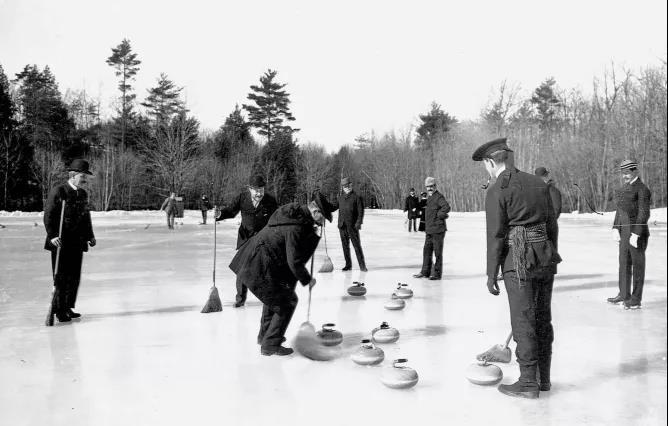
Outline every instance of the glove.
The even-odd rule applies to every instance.
[[[356,224],[355,227],[355,229],[359,231],[360,230],[361,230],[362,225],[360,224]]]
[[[619,232],[619,230],[613,228],[612,233],[612,237],[615,242],[619,243],[621,240]]]
[[[308,283],[309,289],[310,291],[316,284],[316,280],[315,278],[311,278],[310,282]]]
[[[95,238],[91,238],[88,242],[90,247],[94,247],[96,244],[96,240]]]
[[[636,234],[632,233],[629,241],[630,245],[634,247],[634,248],[638,248],[638,240],[639,236]]]
[[[487,284],[488,291],[493,295],[498,296],[500,293],[499,287],[497,283],[496,277],[488,277]]]
[[[53,246],[57,247],[61,247],[62,244],[60,238],[58,237],[56,237],[52,239],[51,238],[50,242]]]

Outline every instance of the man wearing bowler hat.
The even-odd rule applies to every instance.
[[[263,304],[263,308],[257,341],[261,346],[261,354],[267,356],[275,355],[284,356],[293,353],[293,349],[282,346],[286,332],[298,302],[295,288],[298,281],[312,288],[317,282],[310,274],[307,264],[317,247],[320,237],[317,229],[326,219],[331,222],[333,208],[320,193],[316,192],[311,202],[305,205],[297,203],[289,203],[278,208],[264,228],[239,249],[229,266]]]
[[[510,396],[534,399],[539,397],[539,391],[549,391],[551,387],[550,375],[553,335],[551,320],[551,298],[556,264],[561,261],[554,245],[556,219],[547,186],[539,177],[516,170],[509,162],[509,149],[505,137],[483,144],[472,155],[473,161],[482,161],[491,178],[496,178],[495,183],[487,190],[485,203],[487,244],[487,290],[495,296],[500,293],[496,278],[500,267],[508,296],[513,338],[517,344],[516,357],[520,367],[520,379],[511,385],[499,385],[499,391]]]
[[[650,215],[651,193],[647,186],[640,180],[637,161],[631,160],[624,160],[620,166],[623,184],[615,193],[616,209],[612,233],[613,238],[619,245],[619,292],[617,296],[607,299],[609,303],[617,304],[623,301],[625,309],[639,309],[641,305],[645,272],[645,251],[647,247],[650,233],[647,225]]]
[[[243,191],[233,200],[232,204],[222,209],[215,213],[216,221],[233,218],[241,211],[241,223],[238,231],[237,246],[237,250],[251,237],[264,228],[272,214],[277,210],[277,202],[273,196],[265,192],[265,181],[263,177],[259,175],[255,175],[250,177],[247,191]],[[247,288],[239,276],[237,275],[236,283],[237,291],[234,307],[239,307],[244,306],[247,296]]]
[[[338,221],[338,225],[345,261],[345,265],[341,270],[348,271],[352,269],[352,262],[350,252],[350,244],[351,240],[361,272],[367,272],[364,254],[361,246],[360,231],[362,226],[364,215],[364,203],[362,197],[357,194],[353,189],[352,182],[349,177],[344,177],[341,181],[342,192],[335,203],[334,208],[339,210]]]
[[[59,322],[69,322],[73,318],[79,318],[80,314],[74,311],[80,281],[83,253],[96,244],[89,210],[87,193],[83,188],[87,183],[87,176],[92,174],[89,170],[89,163],[82,159],[74,159],[68,168],[69,180],[63,184],[57,186],[50,191],[44,211],[44,224],[47,232],[44,248],[51,251],[51,264],[54,271],[56,266],[57,248],[60,247],[58,272],[54,279],[55,290],[53,311]],[[59,238],[59,230],[62,200],[66,202],[63,219],[62,234]]]

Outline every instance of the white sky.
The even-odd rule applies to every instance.
[[[444,110],[460,119],[475,118],[488,101],[492,89],[505,79],[518,83],[528,92],[553,75],[560,87],[589,89],[593,78],[601,75],[611,61],[634,69],[659,63],[666,55],[666,0],[606,1],[402,1],[236,1],[0,0],[0,61],[10,79],[28,63],[51,67],[62,91],[84,88],[102,101],[103,111],[110,112],[117,85],[112,68],[105,63],[113,48],[127,37],[143,64],[134,84],[140,101],[162,72],[186,90],[188,106],[205,128],[217,129],[237,103],[245,103],[250,84],[256,84],[266,68],[277,69],[279,82],[287,83],[300,142],[313,141],[333,150],[364,133],[407,129],[436,100]]]

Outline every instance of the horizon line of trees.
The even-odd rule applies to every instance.
[[[290,125],[295,119],[290,110],[290,95],[277,78],[278,72],[269,68],[249,90],[246,102],[229,113],[217,131],[202,131],[198,120],[191,115],[181,95],[182,89],[163,72],[139,104],[132,83],[140,70],[141,61],[125,38],[105,60],[118,78],[118,95],[113,118],[104,120],[100,116],[100,101],[92,98],[84,91],[67,90],[63,97],[49,66],[27,65],[9,81],[0,63],[0,210],[41,210],[50,189],[66,179],[66,167],[73,158],[87,158],[95,175],[89,185],[90,202],[94,210],[159,208],[163,198],[173,191],[185,198],[187,207],[193,207],[203,193],[217,204],[223,204],[244,188],[251,173],[265,176],[268,191],[276,195],[278,202],[307,201],[316,188],[333,198],[339,191],[340,178],[351,176],[368,207],[401,208],[410,186],[420,190],[426,176],[434,176],[441,191],[456,211],[483,211],[485,193],[479,187],[487,179],[483,168],[471,161],[471,153],[479,144],[497,137],[508,137],[517,168],[531,173],[537,166],[545,166],[564,195],[564,211],[588,211],[587,200],[599,210],[614,209],[614,192],[620,185],[618,165],[626,157],[639,161],[641,176],[652,192],[652,207],[666,207],[666,152],[668,136],[666,62],[634,72],[613,66],[594,80],[590,96],[577,89],[561,90],[554,79],[549,77],[527,95],[518,84],[502,81],[477,119],[460,122],[434,101],[417,122],[403,131],[361,135],[332,154],[316,143],[300,143],[296,136],[299,130]]]

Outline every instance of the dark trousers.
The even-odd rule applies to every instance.
[[[258,340],[263,348],[275,348],[281,345],[284,340],[285,333],[298,303],[298,298],[294,290],[286,286],[280,286],[270,297],[258,296],[263,303],[263,308],[260,323],[260,329],[258,335]]]
[[[411,227],[413,232],[417,232],[417,218],[410,218],[409,216],[408,221],[408,232],[411,232]]]
[[[366,267],[364,255],[362,250],[359,231],[351,226],[344,226],[343,228],[339,228],[342,245],[345,261],[345,267],[352,267],[350,251],[350,242],[352,242],[360,269],[361,268]]]
[[[423,251],[423,261],[421,273],[426,276],[433,276],[441,278],[442,276],[443,254],[443,249],[445,232],[441,233],[425,234],[425,241]],[[432,265],[432,254],[434,254],[435,259]]]
[[[240,304],[244,304],[246,301],[248,288],[242,283],[241,279],[237,275],[236,282],[236,287],[237,291],[236,296],[236,302]]]
[[[532,272],[527,272],[526,277],[520,281],[516,271],[504,272],[504,281],[509,301],[512,331],[514,340],[516,344],[516,357],[520,367],[520,381],[525,384],[537,386],[538,380],[544,383],[550,382],[550,371],[552,348],[554,337],[551,321],[551,301],[554,278],[554,274],[547,268]]]
[[[174,227],[175,216],[175,212],[167,212],[166,214],[167,224],[169,229],[173,229]]]
[[[55,287],[54,312],[64,312],[75,307],[80,281],[81,270],[83,257],[83,251],[79,250],[69,250],[62,248],[60,254],[58,272],[55,278]],[[51,257],[52,271],[55,271],[57,251],[51,249]]]
[[[628,237],[622,236],[619,248],[619,295],[626,300],[630,298],[633,302],[641,302],[644,283],[646,258],[645,260],[645,253],[648,243],[648,237],[643,237],[638,239],[638,247],[636,248],[630,245]]]
[[[206,224],[207,218],[207,210],[201,210],[202,216],[202,218],[203,224]]]

